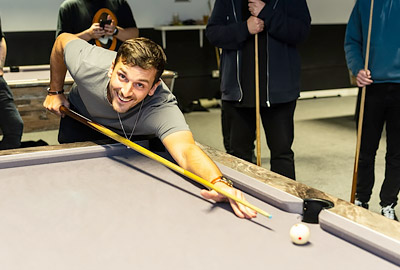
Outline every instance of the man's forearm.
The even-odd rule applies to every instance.
[[[189,162],[186,165],[186,169],[199,176],[206,180],[210,181],[220,176],[223,176],[221,172],[213,161],[196,145],[192,147],[190,151],[187,152],[187,158]]]
[[[139,36],[139,32],[138,28],[135,27],[123,28],[117,26],[118,30],[118,34],[116,35],[116,39],[117,38],[122,41],[126,41],[128,39],[136,38]]]
[[[196,145],[191,132],[189,131],[181,131],[168,135],[163,141],[164,145],[177,163],[184,169],[193,173],[199,176],[204,179],[209,181],[221,175],[220,171],[214,162]]]
[[[75,35],[80,38],[86,41],[89,41],[94,38],[90,35],[90,34],[88,30],[85,30],[81,32],[76,34]]]
[[[6,42],[4,38],[2,38],[0,42],[0,71],[1,75],[3,74],[3,70],[5,63],[6,58],[7,50]]]
[[[64,60],[64,48],[66,44],[65,34],[61,34],[57,39],[53,47],[50,58],[50,89],[53,91],[61,91],[64,85],[65,77],[67,70]]]

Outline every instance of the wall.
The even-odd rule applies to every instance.
[[[9,32],[22,31],[42,31],[55,30],[56,26],[57,16],[58,9],[63,0],[0,0],[0,15],[2,19],[3,31]],[[200,19],[205,14],[209,13],[207,0],[190,0],[190,2],[176,2],[173,0],[128,0],[138,24],[139,28],[151,28],[158,25],[168,24],[171,20],[172,14],[178,13],[181,20],[190,19]],[[313,24],[346,24],[352,8],[354,4],[354,0],[307,0],[313,20]],[[211,0],[212,6],[215,0]]]
[[[56,26],[58,9],[63,0],[0,0],[0,15],[2,19],[3,31],[11,32],[18,31],[42,31],[55,30]],[[207,0],[192,0],[189,2],[174,2],[174,0],[128,0],[133,12],[139,28],[151,28],[158,25],[168,24],[171,20],[173,13],[178,13],[181,20],[190,19],[201,19],[203,15],[209,13]]]
[[[307,0],[307,1],[312,18],[312,24],[346,24],[350,16],[351,11],[356,1],[357,0]]]

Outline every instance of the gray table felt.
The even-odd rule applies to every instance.
[[[399,269],[395,265],[334,235],[322,230],[318,224],[308,224],[311,231],[310,243],[300,247],[292,243],[289,236],[290,226],[301,222],[301,214],[290,213],[247,194],[246,199],[271,214],[274,218],[268,219],[260,215],[252,221],[237,218],[226,203],[216,204],[201,197],[199,185],[172,171],[158,163],[130,150],[114,156],[87,157],[64,161],[53,157],[58,162],[20,166],[13,165],[0,170],[0,269],[20,269],[249,269],[347,269],[353,265],[365,269]]]

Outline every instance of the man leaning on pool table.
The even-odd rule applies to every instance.
[[[230,186],[228,181],[221,177],[222,173],[207,155],[196,145],[192,134],[188,127],[182,114],[179,109],[175,98],[160,78],[166,62],[166,57],[160,46],[148,39],[144,38],[130,39],[123,43],[117,53],[91,45],[73,35],[64,33],[57,38],[53,47],[50,59],[50,87],[43,105],[48,110],[62,117],[60,121],[59,139],[60,143],[101,139],[102,134],[96,132],[69,117],[64,117],[58,108],[63,105],[129,139],[134,135],[154,135],[158,137],[171,155],[180,166],[197,175],[214,183],[218,187],[243,200],[245,196],[238,190]],[[242,218],[255,218],[257,212],[229,199],[231,205],[236,215]],[[229,200],[213,190],[202,190],[201,195],[205,198],[219,202]],[[64,81],[67,69],[75,81],[67,99],[63,92]]]

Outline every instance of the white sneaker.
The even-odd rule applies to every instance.
[[[357,207],[358,206],[362,207],[366,209],[369,209],[369,204],[366,202],[362,202],[356,199],[354,203]]]
[[[386,207],[382,207],[381,210],[381,214],[386,217],[390,219],[398,221],[397,217],[395,213],[395,211],[393,207],[393,204],[387,206]]]

